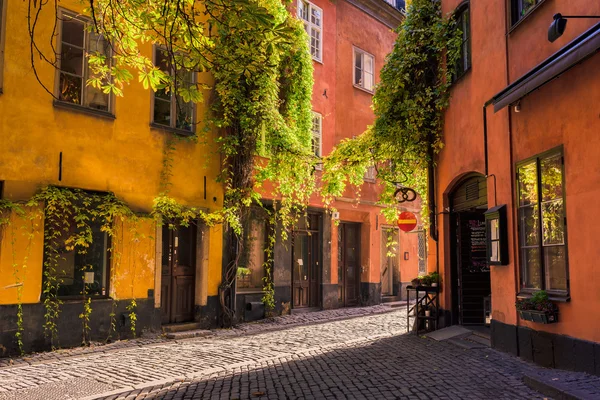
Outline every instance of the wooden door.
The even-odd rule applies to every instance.
[[[163,230],[163,246],[161,292],[161,323],[175,323],[192,321],[194,317],[194,306],[196,259],[196,226],[180,227],[173,230],[164,225]]]
[[[294,308],[300,308],[309,306],[310,283],[309,278],[309,238],[307,234],[303,232],[296,232],[294,237],[293,258],[293,274]]]
[[[484,324],[484,298],[490,295],[491,291],[490,271],[486,261],[486,242],[485,219],[483,213],[469,212],[460,212],[458,217],[458,286],[460,323],[464,325]]]
[[[360,234],[360,224],[355,224],[341,223],[338,228],[338,237],[339,255],[338,259],[340,276],[342,285],[342,302],[344,306],[351,306],[358,305],[360,293]]]
[[[397,261],[399,252],[398,247],[399,247],[398,230],[391,228],[384,228],[382,231],[381,254],[381,275],[382,295],[388,295],[390,296],[394,294],[394,273],[398,270]]]

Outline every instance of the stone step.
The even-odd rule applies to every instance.
[[[387,307],[394,308],[404,307],[408,304],[407,303],[406,301],[394,301],[390,302],[387,302],[382,304],[382,305]]]
[[[163,333],[170,333],[188,331],[194,330],[198,330],[202,327],[200,323],[192,322],[188,322],[190,323],[177,323],[173,324],[163,325],[162,328]]]
[[[195,329],[197,330],[192,330],[166,333],[165,337],[168,339],[177,340],[181,339],[185,339],[199,337],[205,337],[213,335],[211,331],[207,330]]]
[[[382,303],[387,303],[401,301],[401,296],[382,296]]]

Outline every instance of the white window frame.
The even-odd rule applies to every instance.
[[[173,93],[171,93],[170,110],[170,125],[166,125],[154,121],[155,113],[155,98],[156,92],[151,91],[151,102],[150,117],[151,125],[161,129],[165,129],[184,135],[190,136],[195,135],[196,131],[196,104],[192,102],[192,129],[188,130],[183,128],[176,128],[177,120],[177,113],[176,106],[177,104],[173,97]],[[156,56],[157,51],[165,51],[164,47],[154,45],[152,48],[153,55],[152,56],[153,64],[157,66],[158,60]],[[196,73],[192,71],[192,83],[197,83],[197,78]],[[168,72],[174,75],[175,71],[172,69]]]
[[[89,77],[88,72],[88,60],[87,53],[89,50],[90,33],[88,29],[90,23],[89,19],[77,13],[63,9],[59,9],[58,16],[59,21],[58,26],[59,34],[57,38],[57,53],[55,83],[55,104],[70,106],[78,109],[89,110],[99,113],[110,114],[114,114],[114,96],[112,93],[108,95],[108,101],[107,110],[101,110],[85,105],[88,85],[87,81]],[[63,43],[63,26],[62,22],[67,18],[77,20],[85,25],[84,31],[83,46],[82,87],[82,93],[81,104],[73,103],[68,101],[58,100],[60,96],[60,80],[62,69],[61,63]],[[107,58],[110,60],[112,55],[108,53]]]
[[[371,54],[353,45],[353,60],[352,71],[353,69],[352,77],[353,81],[352,82],[354,87],[361,89],[370,93],[374,93],[375,81],[375,57]],[[372,67],[371,76],[372,74],[372,88],[370,89],[364,86],[365,78],[365,70],[364,68],[365,64],[364,60],[365,56],[370,57],[372,61],[371,63]],[[361,58],[361,63],[362,67],[360,71],[361,71],[361,80],[362,84],[356,84],[356,60],[359,55]]]
[[[6,28],[7,12],[6,12],[8,0],[0,0],[0,94],[2,93],[3,85],[3,73],[5,41],[5,35],[7,31]]]
[[[306,0],[298,0],[297,11],[298,18],[302,20],[306,31],[309,37],[309,50],[314,60],[322,64],[323,42],[323,29],[324,23],[323,12],[321,8]],[[315,54],[313,54],[311,45],[312,39],[312,32],[314,31],[318,32],[320,40],[319,45]],[[314,10],[320,14],[320,25],[314,24],[311,20],[311,16]],[[305,19],[301,12],[306,6],[307,11],[307,16]]]
[[[322,124],[323,118],[321,114],[314,111],[312,113],[312,120],[311,129],[313,140],[312,144],[313,154],[315,149],[314,142],[316,137],[319,137],[319,142],[318,155],[316,154],[314,155],[320,158],[324,157],[322,149],[323,145],[323,137]],[[315,126],[315,119],[318,119],[318,132],[316,132],[314,128]],[[321,165],[317,165],[317,169],[321,169]]]

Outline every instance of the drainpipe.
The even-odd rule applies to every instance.
[[[430,237],[435,241],[436,245],[436,271],[439,275],[439,240],[437,221],[435,190],[435,172],[433,164],[433,150],[430,145],[430,149],[428,150],[429,156],[429,160],[427,172],[428,174],[428,202],[430,222]]]

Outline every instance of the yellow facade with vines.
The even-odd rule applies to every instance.
[[[223,202],[223,187],[215,180],[220,171],[220,159],[212,132],[202,134],[202,117],[207,110],[200,104],[196,105],[196,130],[202,137],[197,141],[185,139],[170,130],[151,126],[153,93],[137,82],[123,88],[124,97],[113,97],[112,115],[90,112],[82,107],[66,107],[57,103],[51,94],[57,94],[57,69],[38,56],[31,57],[27,19],[29,3],[11,0],[6,6],[3,77],[0,81],[0,181],[3,185],[2,198],[13,202],[26,201],[47,185],[101,192],[111,192],[136,212],[150,214],[155,197],[168,189],[168,196],[185,205],[211,211],[221,209]],[[0,305],[39,302],[41,297],[44,253],[43,218],[18,217],[13,211],[3,228],[0,245]],[[117,232],[122,238],[117,245],[119,260],[112,256],[110,270],[110,296],[117,299],[147,298],[150,290],[161,290],[156,287],[158,246],[156,238],[158,231],[154,219],[141,219],[134,238],[127,220],[115,222]],[[220,225],[208,228],[207,281],[203,296],[216,296],[221,279],[222,231]],[[53,7],[46,7],[36,23],[35,43],[43,54],[53,56],[58,39],[48,40],[56,23]],[[60,1],[60,7],[73,13],[81,12],[81,3],[77,1]],[[141,48],[152,55],[153,45],[148,43]]]

